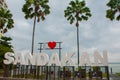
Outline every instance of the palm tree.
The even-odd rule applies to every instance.
[[[14,26],[13,27],[14,22],[12,18],[12,15],[9,10],[3,9],[1,6],[0,11],[0,35],[2,38],[2,34],[6,33],[8,30],[9,29],[13,28]]]
[[[9,37],[2,36],[0,40],[0,44],[6,47],[8,47],[12,49],[14,47],[12,46],[10,41],[12,41],[12,39],[13,38]]]
[[[78,29],[79,25],[79,21],[80,22],[84,20],[86,20],[87,21],[90,16],[91,18],[91,14],[90,11],[88,7],[86,7],[85,1],[84,1],[74,0],[76,1],[71,1],[69,4],[69,5],[65,11],[64,10],[65,15],[64,16],[68,18],[66,19],[70,21],[70,24],[74,23],[74,21],[76,21],[77,35],[77,47],[78,61],[78,67],[79,65],[79,27]]]
[[[9,37],[2,36],[0,40],[0,62],[1,64],[4,58],[4,54],[7,52],[13,52],[13,46],[11,44],[12,39],[13,38]]]
[[[4,76],[7,77],[8,77],[9,73],[8,70],[9,72],[9,66],[11,65],[6,65],[3,63],[4,55],[6,52],[14,52],[13,49],[13,45],[12,47],[11,42],[12,38],[10,37],[6,37],[2,36],[0,40],[0,68],[4,70]]]
[[[49,14],[50,12],[50,8],[48,4],[49,1],[47,0],[26,0],[26,2],[23,6],[22,10],[25,14],[25,18],[28,19],[28,18],[32,19],[34,17],[33,31],[32,36],[32,43],[31,54],[33,54],[34,50],[34,36],[36,23],[36,19],[37,17],[37,22],[40,22],[41,19],[42,21],[45,20],[45,16]]]
[[[110,0],[107,4],[107,5],[110,9],[109,8],[106,12],[106,17],[110,19],[111,20],[115,20],[113,19],[120,20],[120,0]]]
[[[13,28],[14,27],[13,23],[14,25],[14,22],[12,18],[12,15],[8,9],[3,9],[5,8],[0,7],[0,63],[4,68],[4,76],[6,76],[7,78],[8,74],[8,67],[2,63],[3,57],[4,59],[4,54],[7,52],[13,52],[12,46],[10,42],[12,39],[9,37],[3,37],[2,35],[8,31],[8,30]]]

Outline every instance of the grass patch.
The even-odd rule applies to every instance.
[[[119,76],[120,76],[120,73],[115,73]]]
[[[29,79],[36,79],[37,78],[37,74],[36,76],[36,78],[34,74],[18,74],[20,75],[15,75],[12,77],[17,78],[24,78],[25,77]],[[42,74],[38,76],[40,77],[38,78],[42,79],[46,77],[46,75],[44,74]]]
[[[102,77],[106,78],[107,77],[107,73],[102,73]]]
[[[3,76],[4,72],[4,70],[2,69],[0,69],[0,76]]]
[[[4,73],[4,70],[2,69],[0,69],[0,73]]]

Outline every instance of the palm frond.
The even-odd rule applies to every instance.
[[[72,1],[68,4],[70,5],[65,9],[67,10],[64,10],[64,16],[68,19],[66,20],[70,21],[70,25],[71,24],[75,21],[89,20],[87,19],[92,16],[90,12],[90,9],[89,8],[85,6],[85,4],[86,6],[85,1],[74,0],[76,1]]]
[[[120,13],[120,0],[110,0],[107,4],[107,6],[111,9],[106,10],[106,18],[109,18],[111,20],[115,20],[113,19],[120,20],[120,15],[119,17]]]
[[[23,6],[22,10],[25,14],[25,18],[28,19],[30,18],[31,19],[35,16],[40,19],[43,20],[45,20],[45,16],[49,14],[50,14],[50,8],[48,4],[49,0],[26,0],[25,4]],[[44,13],[44,17],[43,15]],[[38,22],[39,22],[39,21],[38,20]]]
[[[0,9],[0,30],[2,33],[6,33],[8,30],[9,29],[13,28],[14,26],[14,22],[12,18],[12,15],[9,10],[8,10],[1,8]]]

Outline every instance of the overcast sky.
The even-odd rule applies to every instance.
[[[107,0],[86,0],[86,3],[89,8],[90,8],[92,15],[92,16],[88,21],[84,21],[79,23],[79,28],[80,34],[79,32],[80,40],[80,54],[85,51],[92,55],[95,50],[102,52],[103,50],[107,50],[108,52],[108,56],[109,62],[119,62],[120,60],[119,55],[120,57],[120,22],[116,21],[111,21],[105,17],[106,13],[106,11],[108,8],[105,4],[109,1]],[[35,38],[35,51],[36,53],[40,52],[38,50],[39,46],[38,43],[41,42],[46,42],[53,41],[62,42],[62,53],[76,52],[76,29],[75,24],[71,25],[69,23],[64,16],[64,11],[70,1],[71,0],[50,0],[49,2],[50,8],[51,6],[51,11],[50,15],[47,16],[45,21],[43,22],[37,23],[36,27]],[[14,28],[7,33],[6,35],[12,37],[13,39],[12,43],[14,47],[15,52],[17,51],[21,51],[25,50],[27,51],[31,51],[31,38],[33,26],[33,20],[26,20],[22,11],[23,10],[21,10],[25,0],[6,0],[8,7],[13,15],[14,20],[15,24],[14,23]],[[51,53],[55,51],[50,50],[49,53],[51,52]],[[76,57],[75,55],[74,59]]]

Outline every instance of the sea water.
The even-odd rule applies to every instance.
[[[111,67],[112,69],[113,74],[114,73],[118,73],[119,72],[120,74],[120,63],[109,63],[109,71],[111,74]]]

